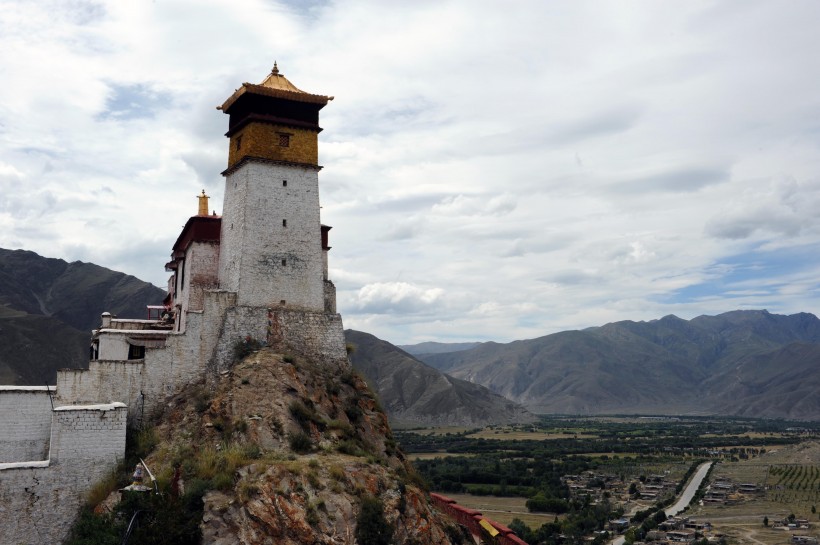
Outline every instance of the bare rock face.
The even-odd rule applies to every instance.
[[[174,398],[158,429],[160,442],[146,461],[156,474],[169,475],[175,465],[181,466],[186,487],[205,486],[201,526],[203,544],[217,545],[366,544],[356,538],[364,501],[377,502],[384,515],[377,520],[363,522],[392,534],[392,544],[433,545],[467,543],[454,524],[431,509],[427,496],[402,452],[395,445],[384,413],[363,379],[350,370],[339,372],[308,361],[263,349],[250,355],[212,384],[202,384]]]

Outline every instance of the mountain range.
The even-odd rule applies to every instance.
[[[455,377],[482,385],[538,413],[600,414],[718,414],[776,418],[819,420],[820,414],[820,320],[812,314],[776,315],[763,310],[743,310],[685,320],[672,315],[646,322],[622,321],[578,331],[566,331],[534,339],[503,344],[488,342],[467,350],[418,355],[419,359]]]
[[[479,385],[452,377],[425,364],[399,348],[370,334],[352,330],[345,330],[346,342],[354,348],[350,354],[351,363],[363,375],[378,394],[393,425],[440,425],[479,426],[533,421],[535,417],[517,404]]]
[[[37,385],[54,384],[58,368],[83,368],[88,366],[89,346],[92,329],[99,326],[101,312],[107,312],[124,317],[145,317],[147,304],[160,304],[166,294],[163,290],[136,278],[92,264],[78,261],[70,263],[60,259],[46,258],[29,251],[0,249],[0,384]]]
[[[812,314],[776,315],[763,310],[743,310],[685,320],[672,315],[645,322],[621,321],[579,331],[566,331],[533,339],[502,343],[426,343],[397,347],[366,333],[346,331],[347,341],[356,347],[350,359],[377,392],[391,418],[398,424],[444,424],[477,425],[532,420],[532,413],[589,414],[712,414],[795,419],[820,420],[820,320]],[[98,327],[102,311],[129,318],[144,317],[146,305],[160,303],[166,294],[161,289],[133,277],[92,264],[41,257],[31,251],[0,249],[0,384],[34,385],[53,384],[58,367],[86,367],[91,328]]]

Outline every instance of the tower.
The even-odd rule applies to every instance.
[[[237,305],[281,307],[323,312],[327,309],[322,233],[320,218],[318,175],[318,154],[319,112],[333,97],[311,94],[300,90],[281,74],[275,63],[272,71],[261,84],[244,83],[218,108],[230,116],[227,136],[229,140],[228,168],[223,172],[225,183],[219,262],[219,289],[237,293]]]

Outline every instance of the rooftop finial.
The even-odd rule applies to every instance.
[[[274,68],[273,66],[272,73],[274,75],[278,75],[279,73],[279,71],[276,60],[274,63]]]
[[[208,201],[209,197],[206,194],[204,188],[201,195],[196,197],[199,199],[199,205],[198,216],[208,216]]]

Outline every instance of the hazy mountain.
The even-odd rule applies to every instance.
[[[88,349],[91,329],[100,325],[100,313],[107,311],[120,317],[145,318],[147,304],[160,304],[165,294],[163,290],[130,276],[88,263],[78,262],[69,263],[59,259],[45,258],[29,251],[0,249],[0,384],[34,385],[53,384],[56,376],[56,369],[66,367],[86,367],[88,362]]]
[[[356,369],[363,374],[379,396],[386,411],[394,424],[451,425],[481,425],[531,421],[535,418],[518,405],[478,385],[451,377],[426,365],[397,347],[372,335],[352,330],[345,330],[346,341],[354,346],[354,350],[351,354],[351,361]]]
[[[400,349],[414,356],[429,354],[452,352],[471,349],[482,343],[476,342],[450,343],[432,342],[429,341],[410,345],[395,345]]]
[[[715,316],[702,316],[688,321],[672,316],[646,322],[623,321],[581,331],[568,331],[534,339],[503,344],[484,343],[471,350],[421,356],[425,362],[456,377],[475,382],[522,404],[534,412],[591,414],[600,413],[722,414],[811,419],[820,419],[820,321],[813,315],[804,313],[788,316],[776,315],[764,311],[735,311]]]

